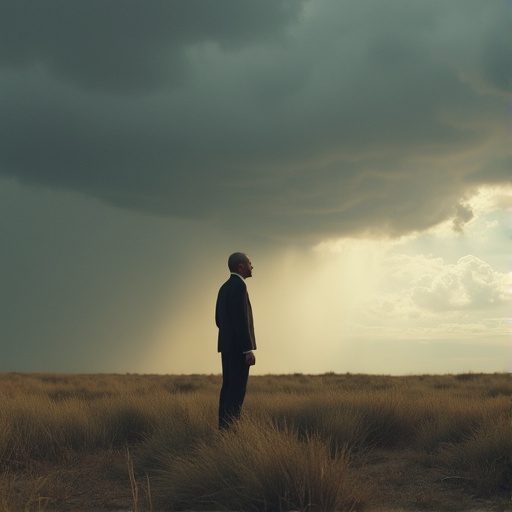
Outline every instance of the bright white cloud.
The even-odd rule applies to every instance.
[[[472,310],[502,305],[506,299],[506,276],[495,271],[486,263],[473,256],[469,255],[458,260],[455,265],[445,265],[438,261],[437,267],[416,277],[411,294],[413,302],[419,307],[434,311]]]
[[[372,240],[339,240],[319,244],[316,248],[326,259],[337,257],[346,264],[345,273],[357,277],[360,286],[350,286],[348,292],[352,312],[341,332],[348,336],[360,339],[461,339],[471,340],[496,337],[502,340],[510,332],[506,319],[506,312],[512,308],[511,277],[509,273],[493,269],[484,259],[488,251],[499,251],[503,241],[487,237],[474,239],[469,235],[462,235],[449,231],[404,237],[399,240],[378,241]],[[488,222],[488,216],[484,215],[471,226],[470,233],[475,227],[479,233]],[[427,238],[430,254],[417,253],[423,246],[422,238]],[[487,229],[495,232],[505,222],[501,219]],[[481,257],[464,252],[469,249],[482,253]],[[444,251],[449,259],[455,258],[453,262],[445,260],[441,255]],[[349,254],[357,256],[351,265]],[[478,208],[479,215],[485,210]]]

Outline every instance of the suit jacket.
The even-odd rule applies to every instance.
[[[247,352],[256,348],[252,310],[247,291],[246,285],[243,279],[237,275],[232,275],[220,288],[217,298],[215,316],[216,324],[219,329],[218,338],[218,352],[231,352],[236,351],[243,352]]]

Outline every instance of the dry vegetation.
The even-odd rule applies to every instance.
[[[213,376],[70,375],[0,374],[0,511],[81,510],[236,510],[240,511],[431,510],[504,510],[510,503],[510,461],[512,450],[510,423],[511,383],[507,374],[476,374],[402,377],[328,374],[319,376],[293,375],[251,377],[243,421],[228,433],[218,433],[216,413],[220,377]]]

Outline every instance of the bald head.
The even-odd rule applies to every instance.
[[[235,252],[229,256],[228,261],[228,267],[230,271],[238,274],[245,278],[252,276],[252,271],[253,267],[249,258],[245,253],[239,252]]]
[[[239,263],[240,264],[246,264],[249,260],[248,256],[244,253],[240,252],[235,252],[229,256],[228,263],[228,267],[231,272],[237,272]]]

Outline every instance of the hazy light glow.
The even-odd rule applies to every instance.
[[[255,267],[254,276],[248,283],[257,322],[256,331],[259,345],[257,373],[315,372],[334,371],[397,373],[440,373],[474,371],[507,371],[510,363],[510,342],[511,272],[506,272],[507,260],[497,258],[498,270],[484,261],[491,242],[494,249],[505,241],[496,235],[506,221],[503,215],[494,221],[486,220],[496,215],[495,202],[489,194],[464,234],[441,229],[391,240],[353,239],[347,238],[323,241],[306,251],[293,247],[260,260],[252,256]],[[198,302],[191,295],[169,320],[153,348],[153,359],[148,358],[148,366],[163,371],[167,368],[193,367],[202,372],[214,372],[219,368],[214,346],[216,335],[212,311],[217,283],[209,278],[210,295]],[[429,254],[418,253],[423,239],[428,239]],[[169,340],[175,338],[181,342],[170,345]],[[496,189],[493,199],[504,191]]]

